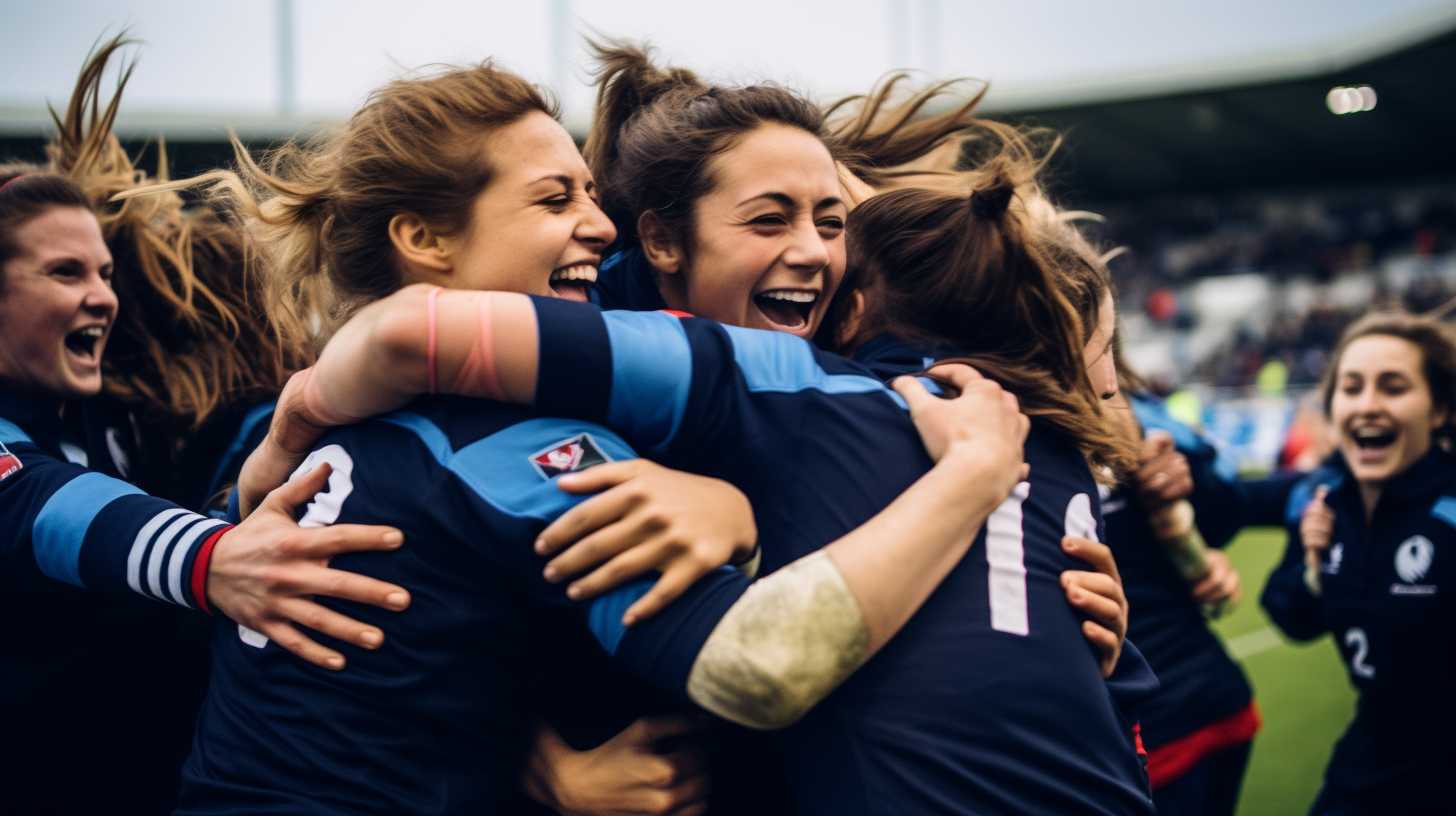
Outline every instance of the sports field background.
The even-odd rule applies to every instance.
[[[1235,658],[1243,664],[1255,688],[1255,697],[1263,716],[1263,726],[1255,740],[1251,762],[1240,799],[1239,816],[1303,816],[1315,798],[1333,744],[1353,715],[1354,696],[1334,646],[1327,637],[1307,644],[1293,644],[1280,637],[1258,604],[1258,596],[1271,567],[1283,553],[1284,532],[1273,527],[1248,530],[1233,542],[1228,551],[1242,578],[1243,598],[1230,617],[1216,622],[1214,626]]]

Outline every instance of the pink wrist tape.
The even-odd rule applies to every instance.
[[[452,392],[476,395],[498,400],[503,398],[504,392],[499,382],[494,355],[489,298],[480,295],[477,299],[478,309],[475,341],[465,362],[456,377]]]

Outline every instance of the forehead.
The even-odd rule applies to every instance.
[[[93,263],[98,266],[111,262],[111,257],[95,217],[90,211],[78,207],[58,206],[50,208],[19,226],[14,233],[18,256],[43,263],[60,258],[76,258]]]
[[[817,203],[820,199],[839,196],[838,177],[833,160],[824,144],[814,135],[795,127],[777,124],[764,124],[744,135],[728,150],[715,157],[709,167],[715,183],[714,192],[722,193],[734,203],[768,192],[784,193],[792,198]]]
[[[495,130],[484,141],[485,156],[495,170],[497,179],[508,184],[528,184],[542,177],[564,175],[580,179],[589,178],[589,172],[576,145],[567,132],[558,122],[542,112],[532,111],[517,121]]]
[[[1350,342],[1341,355],[1339,369],[1341,373],[1378,374],[1384,372],[1396,372],[1419,376],[1424,357],[1420,348],[1408,340],[1388,335],[1375,334],[1361,337]]]

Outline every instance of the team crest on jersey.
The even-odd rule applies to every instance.
[[[582,433],[561,441],[533,454],[528,458],[531,464],[543,478],[548,479],[566,473],[580,471],[611,460],[589,433]]]
[[[1337,542],[1329,549],[1328,559],[1323,568],[1324,574],[1331,575],[1335,575],[1339,573],[1343,559],[1343,542]]]
[[[0,481],[3,481],[23,468],[23,464],[19,458],[8,450],[4,444],[0,442]]]

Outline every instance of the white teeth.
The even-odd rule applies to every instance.
[[[1373,428],[1361,428],[1353,431],[1352,435],[1358,438],[1366,439],[1382,437],[1388,435],[1391,431]]]
[[[553,271],[550,277],[550,281],[581,281],[591,283],[596,282],[598,274],[596,266],[589,264],[578,264]]]
[[[79,330],[78,334],[94,339],[99,339],[104,336],[105,332],[104,328],[99,326],[92,326]]]
[[[800,290],[769,290],[759,293],[759,297],[798,303],[812,303],[817,299],[818,293]]]

